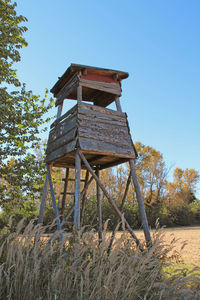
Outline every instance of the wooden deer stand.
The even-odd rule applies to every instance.
[[[137,154],[131,138],[126,114],[122,112],[119,98],[121,95],[121,80],[128,78],[128,73],[114,70],[71,64],[71,65],[53,87],[51,91],[57,99],[56,104],[58,108],[57,118],[51,126],[46,153],[47,174],[43,192],[43,196],[40,208],[38,223],[42,223],[46,196],[49,183],[58,230],[61,230],[62,226],[74,211],[74,225],[79,231],[83,222],[87,188],[93,179],[96,181],[97,204],[98,216],[98,229],[99,243],[102,239],[102,216],[100,190],[102,191],[115,211],[119,218],[124,220],[125,225],[135,241],[140,247],[140,243],[121,211],[127,195],[129,185],[132,178],[135,189],[147,245],[151,245],[151,239],[143,201],[135,170],[134,159],[136,159]],[[99,178],[100,170],[126,162],[129,162],[130,168],[130,174],[127,181],[126,187],[120,209],[109,195]],[[62,221],[59,215],[54,193],[51,177],[51,166],[66,168],[66,176],[64,180],[64,188],[61,211]],[[68,182],[72,180],[69,176],[69,168],[75,169],[75,183],[74,204],[69,210],[68,214],[63,217],[67,192]],[[62,116],[63,101],[66,99],[72,99],[77,100],[77,104]],[[117,111],[106,108],[111,102],[115,102]],[[81,179],[81,169],[87,169],[85,179]],[[84,181],[84,186],[81,192],[81,182]],[[93,104],[89,104],[83,101],[91,102]],[[91,174],[91,178],[89,180],[89,174]]]

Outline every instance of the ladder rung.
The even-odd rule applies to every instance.
[[[74,192],[66,192],[66,195],[74,195]],[[63,195],[65,193],[63,192],[60,194]]]
[[[67,178],[69,179],[63,178],[62,181],[75,181],[75,179],[73,178]],[[85,182],[85,179],[81,179],[81,182]]]

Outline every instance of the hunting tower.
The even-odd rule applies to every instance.
[[[100,190],[103,192],[119,217],[122,218],[122,213],[108,193],[99,178],[99,174],[100,170],[126,162],[130,163],[130,172],[122,201],[122,207],[125,200],[129,185],[132,177],[136,193],[144,229],[145,236],[147,243],[151,242],[143,201],[135,172],[134,159],[138,156],[131,138],[127,117],[126,113],[122,112],[119,98],[121,95],[121,80],[128,78],[128,73],[119,71],[94,67],[75,64],[71,65],[53,87],[51,91],[56,99],[56,105],[58,108],[57,118],[53,123],[50,130],[46,153],[47,175],[43,193],[43,197],[40,208],[39,223],[42,222],[43,213],[48,184],[50,187],[54,210],[57,221],[58,230],[60,230],[64,222],[74,211],[74,224],[79,231],[84,215],[85,202],[87,189],[93,178],[96,182],[98,218],[98,227],[99,239],[101,242],[102,236],[102,216]],[[59,215],[50,174],[51,166],[66,168],[66,176],[64,180],[64,189],[62,201],[62,213],[64,210],[67,193],[67,188],[69,180],[69,168],[75,169],[75,181],[74,204],[70,209],[67,215],[62,217],[62,222]],[[76,105],[62,115],[63,102],[66,98],[76,100]],[[139,242],[125,218],[124,218],[127,228],[139,245]],[[87,169],[85,179],[81,179],[81,169]],[[116,110],[106,108],[113,102],[116,104]],[[83,188],[81,192],[81,183],[83,180]]]

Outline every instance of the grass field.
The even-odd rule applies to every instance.
[[[200,300],[200,273],[198,268],[191,268],[200,264],[199,255],[200,227],[168,229],[161,229],[152,233],[154,243],[149,250],[140,251],[133,240],[127,232],[117,232],[112,250],[109,254],[107,252],[111,233],[104,230],[103,235],[103,241],[99,248],[97,234],[92,231],[82,232],[64,233],[62,242],[58,241],[59,233],[49,235],[45,234],[45,227],[37,226],[32,221],[25,229],[21,220],[15,233],[3,232],[0,241],[0,300],[28,300],[42,299],[53,300],[66,300],[77,299],[88,300],[133,299],[158,300],[179,299]],[[143,231],[135,230],[138,239],[145,241]],[[180,252],[184,242],[188,242],[182,250],[183,263],[175,253]]]
[[[188,265],[200,266],[200,226],[196,226],[194,227],[185,227],[171,228],[167,228],[163,229],[164,233],[164,238],[167,244],[170,241],[174,238],[176,239],[176,250],[180,253],[184,263]],[[137,236],[137,237],[142,239],[144,235],[142,230],[136,230],[135,232]],[[185,242],[185,247],[181,250],[182,247]]]
[[[185,227],[167,228],[160,229],[163,233],[165,243],[168,244],[174,239],[175,239],[175,243],[174,244],[175,248],[172,250],[176,250],[179,254],[180,252],[180,257],[186,265],[195,266],[199,266],[200,264],[200,226],[193,226],[191,227]],[[134,230],[134,234],[135,233],[139,240],[143,241],[144,239],[144,235],[143,230]],[[117,231],[115,239],[119,239],[123,233]],[[107,237],[109,242],[110,234],[106,233],[106,237]],[[153,236],[155,232],[155,230],[151,230],[151,235]],[[47,237],[50,235],[43,235],[43,237]],[[97,235],[95,234],[95,235],[97,239]]]

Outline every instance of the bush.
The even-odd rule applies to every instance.
[[[184,226],[191,225],[193,222],[193,215],[191,211],[189,206],[187,205],[180,205],[176,206],[172,206],[169,210],[169,216],[173,225],[178,226],[176,225]]]

